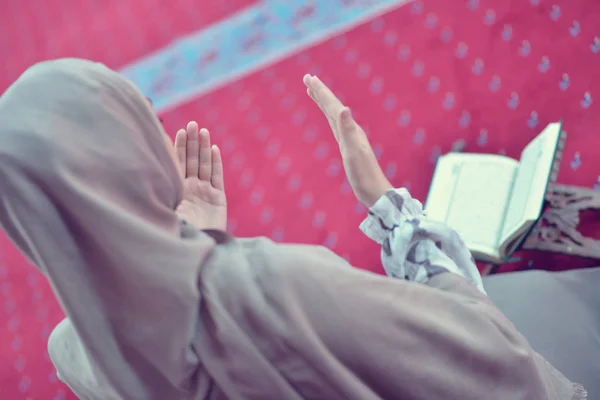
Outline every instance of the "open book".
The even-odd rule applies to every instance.
[[[562,123],[551,123],[523,150],[519,161],[505,156],[486,154],[451,153],[440,157],[435,170],[425,209],[430,218],[444,222],[459,233],[473,254],[474,258],[479,261],[498,263],[506,261],[519,246],[536,223],[541,215],[549,181],[555,181],[559,166],[566,135],[562,132]]]

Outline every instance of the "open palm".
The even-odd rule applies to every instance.
[[[307,88],[307,93],[321,110],[328,121],[333,134],[339,145],[343,163],[347,178],[358,200],[369,208],[387,191],[393,187],[385,176],[376,158],[365,132],[356,122],[353,118],[351,112],[317,76],[305,75],[303,81]]]
[[[197,123],[193,121],[187,124],[186,129],[182,129],[177,132],[175,140],[175,147],[184,183],[183,199],[177,210],[178,214],[188,222],[201,229],[211,229],[226,230],[227,216],[226,198],[224,189],[223,166],[220,150],[216,145],[211,146],[210,134],[208,130],[199,128]]]

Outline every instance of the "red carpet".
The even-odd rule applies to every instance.
[[[558,182],[593,187],[600,173],[598,140],[600,121],[600,4],[593,0],[450,1],[436,0],[414,3],[208,95],[164,116],[170,133],[194,118],[211,130],[224,152],[232,231],[238,236],[267,235],[277,240],[325,244],[360,268],[381,272],[378,249],[361,235],[357,227],[366,210],[358,206],[345,181],[335,143],[322,117],[306,97],[300,79],[305,72],[319,73],[350,106],[368,132],[384,167],[394,184],[408,186],[416,197],[425,197],[436,156],[464,144],[465,151],[502,152],[517,158],[521,150],[548,122],[563,119],[569,136]],[[5,71],[0,78],[1,91],[29,64],[48,57],[79,56],[105,61],[115,68],[169,42],[173,38],[221,18],[249,2],[203,1],[201,10],[191,0],[174,3],[134,1],[48,1],[42,11],[37,2],[9,0],[0,4],[0,48],[5,56]],[[46,338],[62,315],[45,282],[7,243],[3,243],[0,281],[0,399],[73,399],[57,380],[46,354]],[[589,261],[528,252],[520,262],[506,266],[504,270],[523,268],[565,269],[592,265]]]

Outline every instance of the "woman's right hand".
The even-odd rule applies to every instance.
[[[303,81],[307,88],[307,92],[310,97],[319,107],[327,119],[339,146],[347,178],[358,200],[366,206],[371,207],[384,193],[393,188],[379,165],[365,132],[354,120],[350,111],[317,76],[305,75]]]
[[[184,185],[183,198],[176,211],[183,219],[201,229],[215,229],[225,231],[227,223],[227,204],[223,176],[223,164],[219,148],[215,145],[211,146],[210,132],[206,129],[200,129],[195,121],[190,121],[185,129],[181,129],[177,132],[174,144]]]

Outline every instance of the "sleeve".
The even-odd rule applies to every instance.
[[[426,285],[387,278],[349,266],[326,248],[302,245],[277,244],[265,239],[248,239],[241,243],[237,239],[217,248],[214,256],[202,269],[202,281],[212,296],[203,296],[199,337],[205,365],[225,367],[228,374],[219,375],[219,386],[240,394],[256,393],[256,399],[292,399],[311,398],[356,400],[361,399],[519,399],[538,400],[547,399],[528,343],[484,295],[458,275],[447,273],[437,275]],[[430,288],[453,287],[452,291]]]
[[[201,399],[212,379],[205,373],[192,341],[197,326],[200,295],[197,282],[201,262],[209,256],[214,243],[205,235],[193,240],[182,240],[170,232],[158,235],[138,228],[138,223],[117,225],[121,230],[115,234],[111,227],[115,221],[129,221],[118,213],[110,214],[92,224],[76,224],[73,217],[76,207],[81,219],[93,212],[98,197],[71,197],[60,203],[47,194],[52,188],[39,186],[19,169],[3,164],[0,168],[0,227],[17,247],[46,277],[72,327],[72,335],[65,336],[65,329],[58,330],[49,344],[52,361],[61,372],[61,378],[82,398],[170,399],[179,397],[172,393],[193,392]],[[187,228],[182,234],[191,237],[193,232]],[[174,226],[180,222],[173,219]],[[111,396],[116,392],[120,397]]]
[[[481,276],[470,252],[456,231],[444,224],[430,219],[425,214],[421,203],[412,197],[405,188],[389,190],[370,208],[368,216],[361,224],[360,228],[368,237],[382,245],[382,262],[388,276],[421,283],[425,283],[434,276],[445,272],[449,272],[461,276],[473,284],[480,292],[485,293]]]

